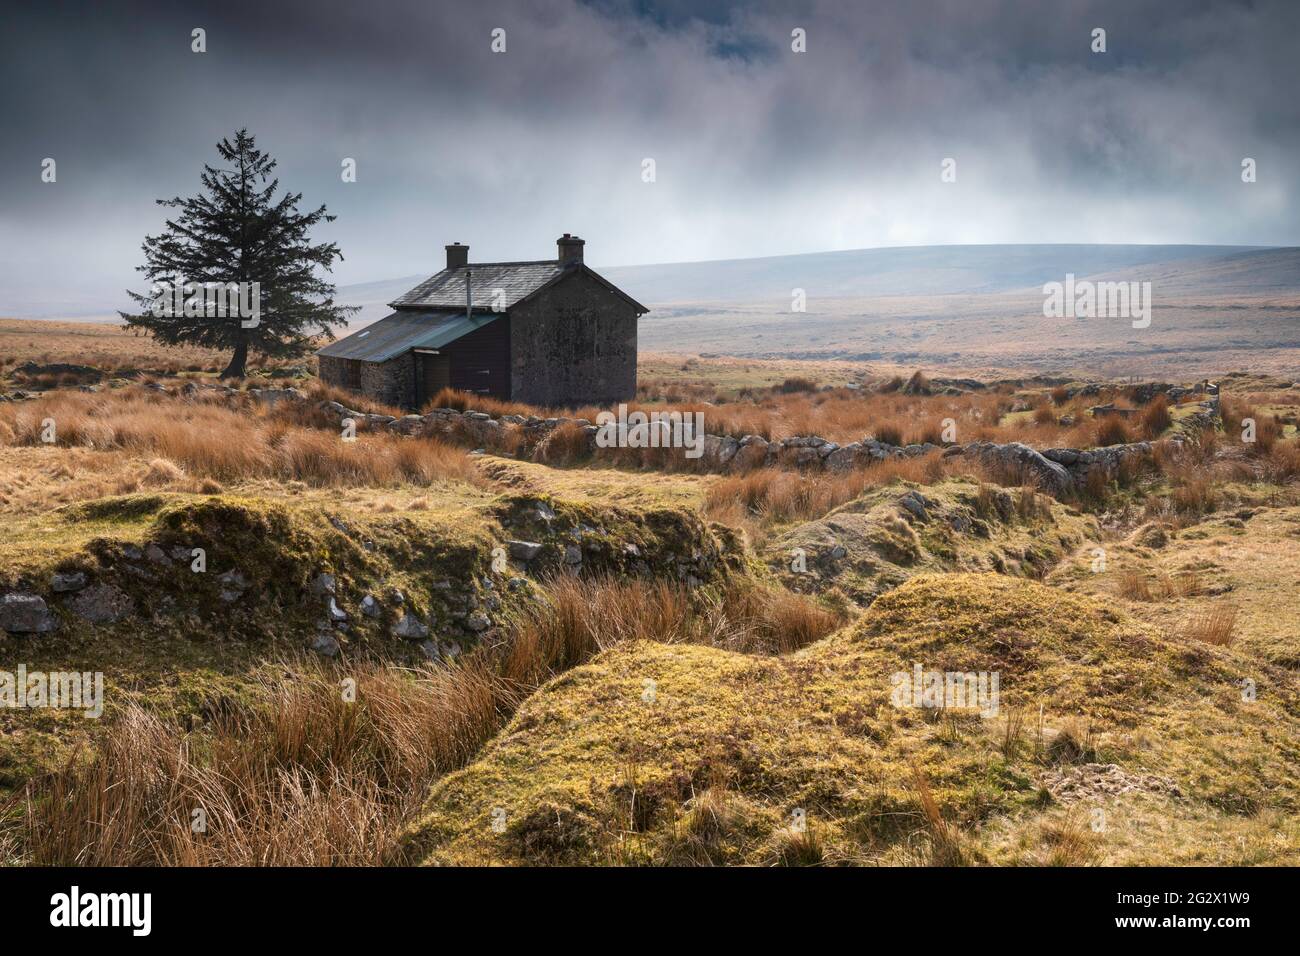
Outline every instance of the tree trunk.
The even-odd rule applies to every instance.
[[[246,341],[241,340],[237,345],[229,363],[220,376],[221,379],[234,378],[244,378],[248,349],[248,345]]]

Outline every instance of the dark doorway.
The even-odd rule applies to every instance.
[[[421,407],[443,389],[451,386],[451,366],[450,357],[443,354],[416,352],[416,406]]]

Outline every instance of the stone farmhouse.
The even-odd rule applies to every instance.
[[[540,406],[606,405],[634,398],[637,385],[637,321],[649,310],[583,264],[584,239],[566,234],[557,240],[557,258],[522,262],[470,263],[468,245],[446,245],[446,267],[390,304],[392,314],[319,350],[320,379],[390,405],[417,409],[445,387]]]

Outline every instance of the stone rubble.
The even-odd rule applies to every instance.
[[[1088,763],[1080,766],[1048,770],[1040,778],[1041,785],[1064,804],[1083,800],[1094,801],[1103,798],[1138,792],[1161,794],[1177,799],[1183,794],[1171,778],[1128,771],[1115,764]]]

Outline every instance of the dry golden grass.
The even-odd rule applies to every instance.
[[[480,481],[477,470],[462,450],[432,439],[412,439],[385,433],[359,433],[355,441],[345,441],[337,427],[322,428],[300,423],[321,421],[314,408],[284,403],[272,410],[250,401],[236,407],[213,395],[186,402],[137,387],[104,393],[54,392],[39,400],[0,406],[1,438],[11,446],[39,448],[49,444],[43,440],[52,422],[54,445],[125,453],[166,461],[140,480],[155,484],[167,476],[177,482],[177,471],[194,479],[225,481],[250,478],[273,478],[316,486],[388,486],[405,483],[426,485],[439,480]]]
[[[184,475],[172,481],[164,481],[164,469],[154,467],[149,459],[118,451],[99,452],[82,448],[16,448],[0,445],[0,512],[17,513],[34,513],[65,504],[113,495],[128,494],[147,488],[158,490],[197,490],[192,479]]]
[[[803,829],[785,829],[778,832],[774,841],[774,862],[780,866],[793,867],[821,866],[826,860],[825,848],[813,825],[809,824]]]
[[[579,463],[591,458],[588,440],[583,427],[574,423],[566,423],[552,430],[537,446],[534,457],[537,461],[554,466],[565,466]]]
[[[143,368],[173,374],[185,371],[220,371],[229,359],[228,353],[190,346],[180,347],[162,346],[145,336],[134,334],[121,325],[110,323],[53,322],[10,319],[0,319],[0,370],[9,365],[17,366],[26,362],[91,365],[104,370]]]
[[[1220,603],[1193,613],[1187,620],[1182,629],[1181,634],[1185,639],[1218,646],[1230,646],[1234,639],[1234,631],[1239,611],[1235,604]]]
[[[1274,445],[1263,464],[1263,477],[1269,482],[1280,485],[1300,477],[1300,438],[1279,442]]]
[[[1174,488],[1171,499],[1176,512],[1185,516],[1194,517],[1214,511],[1218,505],[1218,496],[1213,479],[1209,476],[1201,474],[1183,479]]]
[[[869,436],[894,445],[928,442],[940,445],[947,420],[951,420],[956,442],[1025,440],[1042,447],[1092,445],[1092,428],[1084,412],[1087,400],[1078,396],[1061,407],[1062,415],[1071,415],[1078,424],[1063,427],[1050,412],[1038,418],[1006,418],[1017,400],[1010,389],[1002,388],[957,395],[906,394],[901,388],[870,390],[809,390],[810,381],[793,376],[764,390],[745,389],[733,400],[723,400],[705,386],[695,392],[680,385],[653,394],[644,390],[641,399],[627,403],[629,411],[702,413],[706,433],[740,438],[751,433],[769,440],[797,435],[815,435],[844,444]],[[593,423],[606,406],[589,406],[571,409],[530,406],[447,390],[432,399],[428,406],[480,410],[493,415],[508,414],[581,418]]]
[[[413,808],[433,773],[456,766],[474,753],[486,727],[494,727],[496,699],[473,668],[455,672],[427,670],[414,676],[375,666],[347,672],[311,666],[292,666],[264,678],[255,707],[224,701],[201,738],[138,707],[130,707],[107,731],[90,761],[76,759],[28,792],[26,845],[32,863],[72,865],[377,865],[398,821]],[[356,680],[355,703],[344,698],[342,680]]]
[[[308,397],[315,403],[326,401],[334,401],[354,411],[399,417],[405,413],[402,409],[379,402],[358,393],[322,382],[318,379],[314,379],[305,386]]]
[[[1125,568],[1118,575],[1118,589],[1121,596],[1129,600],[1151,602],[1154,598],[1146,573],[1135,569]]]
[[[866,468],[842,472],[801,472],[772,467],[763,467],[745,473],[722,476],[709,486],[705,502],[705,514],[712,520],[735,527],[743,527],[760,538],[760,529],[775,524],[818,517],[874,488],[905,480],[926,483],[937,481],[949,473],[949,464],[937,452],[927,456],[887,459]],[[952,466],[953,471],[970,472],[973,466],[969,462]]]
[[[208,725],[196,733],[133,706],[109,727],[92,756],[77,755],[60,770],[27,786],[21,851],[30,863],[57,865],[374,865],[384,861],[433,779],[468,762],[539,684],[616,644],[636,641],[693,642],[749,652],[774,653],[803,647],[833,630],[842,620],[804,597],[740,582],[698,601],[677,585],[583,580],[566,576],[552,582],[547,600],[515,619],[503,643],[477,647],[452,664],[405,671],[382,665],[334,666],[311,661],[285,662],[262,672],[249,702],[225,698],[210,703]],[[202,811],[204,829],[194,829],[195,811]],[[356,683],[352,699],[344,693],[347,679]]]
[[[1117,584],[1120,596],[1128,600],[1146,602],[1163,601],[1181,597],[1195,597],[1204,593],[1206,586],[1201,575],[1196,570],[1185,570],[1172,575],[1157,567],[1153,577],[1149,577],[1146,572],[1127,567],[1119,573]]]
[[[1144,438],[1148,440],[1153,440],[1159,437],[1172,425],[1173,421],[1172,415],[1169,410],[1168,401],[1164,395],[1158,395],[1143,409],[1139,417],[1139,425]]]
[[[1104,415],[1096,421],[1092,444],[1098,446],[1106,446],[1128,443],[1133,440],[1127,426],[1122,418],[1116,415]]]
[[[700,792],[689,801],[687,811],[678,823],[670,845],[664,853],[671,866],[712,866],[725,864],[725,844],[743,822],[725,782],[720,780]]]
[[[422,413],[437,408],[450,408],[462,412],[468,410],[481,411],[496,417],[503,415],[512,414],[524,416],[535,415],[542,417],[557,417],[563,414],[562,410],[535,407],[521,403],[507,401],[487,396],[444,388],[423,406]]]
[[[1059,763],[1084,763],[1094,761],[1098,758],[1098,739],[1091,720],[1079,717],[1074,717],[1065,721],[1052,738],[1046,749],[1046,754],[1049,760]]]
[[[956,866],[965,862],[961,844],[960,832],[944,818],[925,774],[916,764],[911,764],[913,786],[930,839],[931,864],[942,866]]]
[[[1082,812],[1074,809],[1061,817],[1044,823],[1040,831],[1042,841],[1048,849],[1043,864],[1047,866],[1085,866],[1094,864],[1100,855],[1099,838],[1085,822]]]
[[[1225,395],[1221,398],[1220,409],[1223,422],[1225,443],[1231,446],[1237,445],[1253,456],[1267,458],[1284,435],[1285,429],[1277,413],[1264,411],[1249,400],[1252,396],[1239,396]],[[1250,430],[1247,426],[1247,422],[1253,422],[1253,440],[1246,440],[1250,437]]]
[[[1295,500],[1259,511],[1241,527],[1231,518],[1191,523],[1181,530],[1175,521],[1166,529],[1174,538],[1164,547],[1133,552],[1128,545],[1115,545],[1111,572],[1097,575],[1089,570],[1094,544],[1089,544],[1071,561],[1066,561],[1050,574],[1053,582],[1112,600],[1118,600],[1117,576],[1124,567],[1135,566],[1145,570],[1152,600],[1137,599],[1124,609],[1169,635],[1184,636],[1189,619],[1197,619],[1227,600],[1238,609],[1231,632],[1231,649],[1292,670],[1300,660],[1300,603],[1292,598],[1300,588],[1300,551],[1296,547],[1300,510]]]

